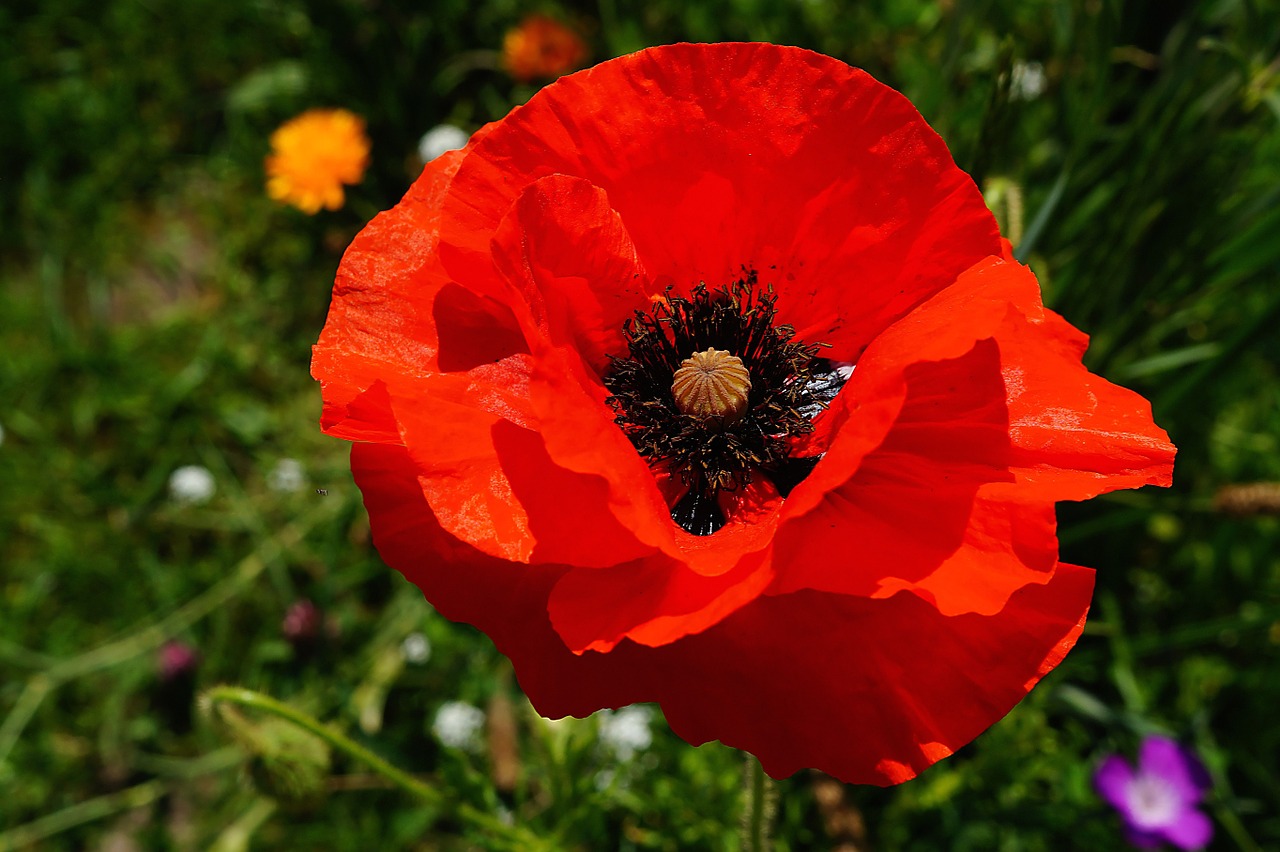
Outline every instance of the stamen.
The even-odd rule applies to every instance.
[[[711,535],[726,523],[716,497],[751,483],[756,475],[768,475],[784,494],[812,468],[813,461],[792,460],[788,451],[794,437],[812,432],[812,418],[825,407],[840,387],[829,363],[817,356],[823,345],[795,341],[793,327],[776,322],[775,297],[771,287],[757,288],[757,273],[750,271],[739,281],[714,291],[699,283],[687,299],[670,291],[647,312],[638,312],[622,328],[629,352],[614,358],[604,381],[617,422],[642,458],[675,474],[689,490],[671,511],[674,522],[695,535]]]

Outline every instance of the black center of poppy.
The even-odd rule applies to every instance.
[[[768,476],[784,496],[814,468],[817,458],[792,458],[788,451],[788,439],[812,432],[812,418],[832,400],[842,384],[830,363],[817,355],[824,345],[795,340],[794,327],[776,322],[776,296],[770,286],[760,287],[756,271],[746,271],[742,279],[715,290],[700,282],[687,299],[669,290],[648,312],[639,311],[622,326],[629,353],[624,357],[611,357],[611,367],[604,381],[617,422],[641,456],[655,467],[665,467],[689,489],[671,510],[673,520],[692,534],[710,535],[727,523],[716,498],[721,491],[734,491],[761,475]],[[747,396],[745,406],[734,404],[732,414],[690,404],[686,378],[692,367],[705,365],[713,371],[716,363],[730,372],[734,386]],[[742,381],[736,361],[745,368],[748,381]]]

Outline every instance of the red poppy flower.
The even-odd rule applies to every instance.
[[[673,730],[693,744],[716,738],[756,754],[774,777],[815,766],[849,782],[900,783],[967,742],[1007,712],[1075,643],[1090,601],[1093,571],[1057,562],[1054,503],[1170,479],[1174,451],[1140,397],[1088,373],[1080,363],[1087,338],[1043,306],[1034,276],[1009,258],[978,190],[907,100],[860,71],[809,51],[760,43],[655,47],[562,79],[429,166],[396,208],[375,218],[345,254],[312,368],[324,389],[323,429],[355,443],[352,460],[380,552],[447,617],[479,626],[511,660],[535,708],[551,717],[646,701],[660,703]],[[689,365],[711,393],[705,411],[671,390],[676,370]]]

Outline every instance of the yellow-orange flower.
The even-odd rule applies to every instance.
[[[314,109],[295,117],[278,128],[272,135],[270,141],[272,152],[265,160],[268,194],[274,200],[290,204],[309,214],[314,214],[322,208],[337,210],[344,202],[343,184],[359,184],[367,165],[370,148],[363,119],[348,111],[340,109]]]
[[[544,15],[535,14],[527,17],[519,25],[506,33],[503,46],[503,65],[516,80],[527,81],[540,78],[553,78],[575,69],[585,60],[587,53],[586,46],[578,34],[563,24]]]

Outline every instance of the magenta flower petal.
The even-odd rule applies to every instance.
[[[1127,791],[1134,778],[1133,772],[1127,761],[1117,755],[1111,755],[1105,759],[1095,774],[1094,779],[1095,789],[1105,801],[1128,818],[1127,812],[1128,804]]]
[[[1206,785],[1203,781],[1203,772],[1194,756],[1172,739],[1156,736],[1144,738],[1139,753],[1139,774],[1159,778],[1177,792],[1184,803],[1193,804],[1202,800]]]
[[[1212,823],[1206,815],[1197,810],[1188,810],[1183,812],[1175,822],[1164,829],[1162,833],[1167,841],[1184,850],[1193,850],[1200,849],[1208,844],[1212,836]]]

